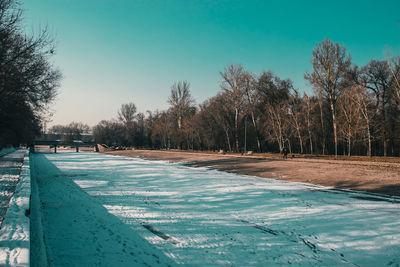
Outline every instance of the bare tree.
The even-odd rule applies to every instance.
[[[360,121],[360,106],[355,105],[353,98],[354,93],[357,93],[356,86],[352,86],[343,91],[339,98],[337,103],[338,105],[338,113],[339,131],[343,137],[344,140],[347,141],[347,153],[349,157],[351,154],[351,150],[353,139],[355,139]]]
[[[367,153],[368,157],[372,155],[372,136],[371,129],[372,119],[374,115],[375,110],[373,107],[373,102],[370,94],[367,90],[364,84],[355,84],[353,90],[355,91],[352,95],[352,99],[355,106],[358,107],[362,117],[364,120],[364,126],[366,131],[368,147]]]
[[[305,106],[305,118],[308,136],[310,147],[310,154],[313,154],[313,140],[312,135],[313,137],[312,130],[312,114],[316,104],[313,100],[312,102],[312,98],[310,97],[305,93],[304,92],[303,98]]]
[[[55,135],[60,136],[57,138],[61,138],[62,141],[67,142],[71,142],[74,140],[82,140],[82,138],[84,134],[88,134],[90,130],[90,127],[86,124],[79,122],[72,122],[67,125],[55,125],[50,128],[48,132]]]
[[[316,90],[314,87],[314,92],[316,93],[318,101],[319,113],[319,118],[321,126],[322,138],[321,137],[322,154],[325,155],[326,151],[326,131],[325,126],[324,107],[324,100],[323,95],[321,90]]]
[[[118,118],[124,125],[129,126],[127,125],[131,126],[136,116],[136,114],[135,116],[137,110],[136,105],[132,102],[131,102],[127,104],[122,104],[120,109],[118,112]]]
[[[287,125],[284,123],[286,122],[285,118],[286,112],[285,107],[288,107],[285,105],[268,105],[266,108],[268,119],[265,121],[271,126],[266,128],[271,132],[271,136],[273,140],[275,140],[279,147],[280,154],[284,150],[286,141],[287,141],[287,136],[285,135],[286,131],[285,130]]]
[[[235,112],[234,119],[234,127],[235,147],[235,151],[238,152],[239,150],[239,118],[243,109],[245,101],[245,91],[246,83],[245,76],[246,78],[246,73],[242,66],[243,65],[230,65],[225,68],[224,72],[219,72],[222,78],[221,87],[223,91],[227,93],[233,102],[234,114]]]
[[[317,91],[321,91],[328,100],[329,102],[332,118],[333,129],[334,133],[335,157],[337,156],[337,148],[338,142],[337,131],[336,102],[341,90],[344,86],[343,83],[346,82],[346,78],[345,78],[347,71],[351,64],[350,55],[346,55],[346,49],[344,46],[340,46],[338,43],[334,43],[328,39],[324,39],[321,43],[317,44],[315,49],[313,51],[313,57],[312,61],[313,65],[313,73],[305,73],[305,79],[309,81]]]
[[[280,152],[282,152],[286,143],[290,144],[288,141],[289,120],[287,118],[289,108],[288,101],[290,92],[293,88],[291,79],[282,80],[271,72],[264,72],[259,78],[257,88],[261,98],[260,100],[263,104],[265,112],[265,130],[278,144]]]
[[[255,131],[255,135],[257,147],[257,151],[261,152],[261,142],[259,125],[259,121],[261,113],[258,109],[261,103],[260,102],[261,97],[257,88],[257,82],[255,76],[247,72],[246,72],[244,76],[246,104],[245,109],[247,115],[250,115],[251,121]]]
[[[231,130],[235,127],[232,124],[232,118],[233,116],[232,112],[234,108],[234,102],[225,91],[224,93],[220,93],[212,99],[211,106],[212,104],[212,116],[217,124],[223,129],[225,136],[227,145],[229,151],[232,151],[232,148],[230,134]]]
[[[291,120],[291,122],[296,132],[300,147],[300,153],[303,154],[303,144],[302,129],[304,124],[302,121],[303,113],[302,100],[299,96],[297,91],[295,90],[294,89],[294,93],[291,95],[289,103],[289,113]]]
[[[123,143],[124,135],[124,127],[119,121],[113,120],[108,121],[106,120],[101,120],[97,125],[93,127],[93,135],[96,143],[102,144],[106,144],[108,146],[115,146],[120,145]]]
[[[395,97],[396,97],[399,104],[400,106],[400,56],[396,57],[394,57],[390,54],[392,53],[387,53],[386,58],[387,65],[388,65],[393,78],[392,79],[392,85]]]
[[[167,112],[157,112],[154,116],[154,120],[152,124],[152,128],[151,135],[152,143],[157,147],[166,149],[170,149],[171,147],[171,133],[172,129],[171,120],[171,114]]]
[[[124,126],[124,144],[122,145],[129,146],[133,146],[138,144],[135,141],[135,129],[136,109],[136,105],[131,102],[127,104],[122,104],[120,109],[118,112],[118,118]]]
[[[190,93],[190,84],[186,81],[181,81],[183,82],[174,83],[171,88],[171,95],[168,100],[169,104],[171,105],[172,111],[176,117],[178,126],[178,130],[182,128],[182,124],[183,118],[187,112],[189,112],[192,107],[193,107],[194,101]]]
[[[371,60],[368,64],[361,69],[361,74],[360,83],[373,92],[375,96],[376,110],[378,114],[379,119],[380,137],[382,141],[383,145],[383,155],[387,157],[388,145],[387,131],[388,123],[388,117],[387,113],[390,100],[390,93],[392,77],[388,64],[384,61]]]

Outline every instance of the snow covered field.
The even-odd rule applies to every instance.
[[[400,206],[399,199],[374,198],[369,195],[331,191],[321,187],[227,173],[205,168],[194,168],[176,164],[86,152],[64,152],[55,154],[36,154],[31,156],[31,172],[41,201],[35,200],[40,209],[46,249],[41,258],[52,265],[166,265],[185,264],[199,266],[231,265],[236,266],[264,266],[293,264],[297,266],[333,266],[337,265],[362,266],[398,266],[400,262]]]

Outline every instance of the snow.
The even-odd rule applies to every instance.
[[[17,149],[14,148],[4,148],[0,150],[0,156],[3,156],[13,152]]]
[[[30,187],[29,157],[25,157],[20,176],[20,180],[10,201],[9,206],[0,230],[0,265],[5,266],[29,266],[30,236],[30,224],[29,217],[25,216],[25,212],[29,209]]]
[[[32,210],[35,206],[39,210],[31,216],[33,220],[37,214],[41,218],[35,220],[36,227],[32,228],[32,266],[48,265],[65,266],[161,266],[173,265],[172,261],[161,252],[156,249],[127,225],[111,214],[97,201],[83,191],[71,180],[79,176],[75,174],[66,174],[46,159],[52,155],[37,154],[32,156],[31,170],[32,174]],[[83,187],[92,185],[93,186],[103,187],[107,184],[100,181],[92,184],[83,182]],[[64,163],[56,160],[60,156],[65,158],[68,154],[55,154],[56,163],[63,165]],[[44,246],[44,249],[39,249],[39,253],[35,253],[33,250]],[[91,158],[86,158],[89,162]]]
[[[0,226],[4,218],[9,207],[10,201],[20,180],[20,174],[23,161],[26,150],[21,150],[15,151],[15,149],[4,149],[0,151],[0,152]],[[1,155],[3,153],[4,151],[4,155]]]
[[[300,266],[321,265],[325,266],[340,265],[361,266],[400,265],[400,198],[377,197],[357,192],[342,192],[323,187],[227,173],[206,168],[196,168],[164,162],[114,156],[88,152],[64,152],[55,154],[38,154],[32,156],[32,172],[38,187],[43,225],[48,261],[53,264],[88,265],[162,265],[174,265],[179,264],[203,266],[231,265],[236,266],[266,266],[294,264]]]

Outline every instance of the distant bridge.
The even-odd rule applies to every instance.
[[[54,153],[57,153],[57,147],[63,146],[65,147],[67,146],[76,148],[76,152],[79,152],[79,147],[92,147],[96,148],[96,151],[98,151],[97,143],[93,142],[86,142],[75,140],[71,142],[67,142],[59,140],[34,140],[31,145],[31,150],[32,148],[34,153],[34,147],[39,145],[44,146],[49,146],[50,148],[54,148]]]

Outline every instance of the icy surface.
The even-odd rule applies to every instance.
[[[155,254],[159,264],[168,264],[164,254],[177,263],[201,266],[231,265],[236,266],[264,266],[292,264],[298,266],[340,266],[395,266],[400,264],[400,205],[397,199],[377,198],[359,193],[350,193],[330,191],[326,188],[308,185],[227,173],[205,168],[194,168],[170,163],[84,152],[76,153],[70,152],[33,156],[37,171],[42,176],[38,182],[43,209],[43,223],[50,260],[62,262],[77,260],[87,264],[91,256],[100,261],[108,258],[110,264],[118,258],[115,253],[120,253],[124,247],[113,241],[114,236],[124,239],[135,253],[142,250],[148,254],[141,263],[154,264]],[[83,236],[82,240],[74,239],[74,231]],[[71,208],[75,201],[80,203],[81,209]],[[96,246],[103,254],[103,258],[97,257]],[[140,242],[140,248],[134,248],[135,242]],[[116,216],[119,220],[109,217],[110,213]],[[77,225],[68,229],[68,223]],[[76,250],[68,250],[72,246],[76,246]],[[124,258],[120,255],[127,263],[130,257]],[[147,246],[145,240],[152,244]]]

